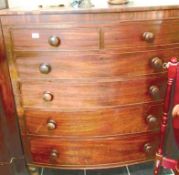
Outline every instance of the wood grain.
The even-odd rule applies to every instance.
[[[58,29],[58,30],[53,28],[49,29],[42,29],[44,28],[36,29],[38,28],[31,29],[27,29],[25,28],[19,29],[20,28],[11,30],[11,34],[13,43],[14,50],[62,50],[79,50],[79,49],[83,50],[88,49],[90,50],[99,49],[99,29],[97,28],[91,28],[93,29],[88,28],[80,29],[81,28],[63,29]],[[48,40],[50,36],[55,36],[59,37],[60,41],[60,46],[56,47],[51,46],[48,42]],[[39,38],[33,38],[32,36],[34,33],[39,35]]]
[[[146,161],[154,157],[144,154],[144,144],[149,142],[156,145],[158,138],[158,126],[151,128],[146,122],[146,115],[151,114],[156,115],[159,120],[165,91],[166,73],[163,69],[155,70],[149,63],[153,57],[159,57],[164,63],[172,56],[178,56],[179,39],[178,34],[179,29],[178,24],[179,13],[178,6],[136,7],[128,6],[110,7],[102,9],[98,8],[77,10],[67,9],[40,10],[32,11],[5,10],[0,12],[3,16],[1,18],[12,85],[22,133],[25,153],[28,164],[70,169],[99,168],[109,168]],[[55,34],[60,37],[61,45],[56,48],[48,45],[48,37]],[[13,100],[6,87],[6,77],[2,82],[4,93],[7,90],[7,98],[2,98],[8,106],[10,112]],[[40,63],[49,63],[52,67],[52,71],[46,75],[39,74],[39,68]],[[155,38],[153,42],[148,43],[142,39],[143,32],[154,32]],[[47,131],[46,124],[48,119],[53,119],[58,123],[55,131]],[[153,98],[149,93],[149,89],[152,84],[159,88],[159,98]],[[50,91],[54,96],[53,101],[47,102],[42,100],[44,91]],[[51,162],[50,154],[53,149],[59,150],[59,157]],[[32,39],[32,33],[39,33],[39,39]],[[9,125],[13,123],[8,117]]]
[[[6,159],[10,159],[10,155],[15,157],[21,155],[22,155],[22,151],[20,141],[16,118],[16,111],[15,107],[13,94],[10,79],[7,62],[2,33],[2,29],[0,27],[0,119],[0,129],[1,127],[0,142],[2,143],[1,147],[3,144],[3,149],[0,150],[0,154],[2,152],[0,155],[0,161],[2,160],[1,157],[5,152],[9,153]]]
[[[18,52],[15,54],[15,58],[17,65],[17,70],[21,79],[24,80],[29,79],[44,79],[48,78],[55,79],[80,79],[87,78],[120,77],[124,76],[131,77],[143,75],[147,75],[165,71],[164,69],[157,69],[151,66],[151,62],[153,58],[158,57],[163,63],[168,62],[171,55],[179,56],[178,52],[178,48],[173,49],[158,50],[147,52],[139,52],[125,53],[121,54],[113,52],[109,53],[108,51],[100,52],[59,52],[52,53],[50,52],[43,53],[39,52]],[[39,66],[42,64],[47,64],[51,66],[51,72],[48,74],[42,74],[39,70]]]
[[[167,22],[163,21],[159,21],[139,22],[119,23],[119,24],[112,27],[106,28],[103,29],[104,35],[104,48],[126,48],[134,47],[135,44],[135,47],[152,47],[160,45],[167,45],[172,44],[179,43],[179,37],[177,33],[178,33],[179,29],[179,20],[174,20]],[[142,36],[144,32],[152,32],[155,36],[154,40],[150,42],[146,42],[142,37]]]
[[[26,122],[27,134],[34,135],[40,135],[54,137],[98,137],[115,135],[119,135],[132,134],[146,132],[159,129],[160,119],[162,112],[162,105],[159,103],[150,103],[152,104],[134,105],[126,107],[116,108],[102,109],[87,111],[76,111],[66,112],[42,110],[29,109],[25,110],[25,118]],[[53,130],[48,130],[47,124],[50,120],[54,120],[56,124],[56,128]],[[147,117],[151,115],[155,116],[157,120],[155,124],[151,124],[147,122]]]
[[[79,24],[82,20],[84,25],[87,24],[89,27],[89,24],[94,23],[96,26],[100,23],[108,23],[106,24],[122,21],[127,21],[150,20],[172,20],[178,18],[179,16],[178,6],[154,6],[153,8],[149,7],[140,7],[139,9],[127,6],[117,6],[116,8],[109,6],[105,9],[92,8],[94,9],[83,9],[71,11],[62,10],[52,8],[47,10],[35,11],[31,10],[25,11],[21,11],[19,14],[19,9],[15,10],[16,9],[10,10],[1,10],[2,18],[2,22],[4,26],[9,25],[16,25],[31,26],[35,24],[46,25],[52,24],[56,25],[61,26],[65,24],[73,26]]]
[[[148,102],[158,100],[162,100],[164,95],[165,89],[164,87],[166,78],[164,73],[160,76],[140,77],[140,78],[123,81],[113,80],[101,82],[95,82],[93,79],[92,82],[88,81],[84,82],[76,81],[56,81],[51,80],[41,81],[42,80],[36,81],[26,81],[22,82],[21,86],[21,90],[23,102],[23,106],[25,107],[44,108],[65,110],[72,109],[84,109],[106,107],[114,106],[131,104]],[[158,98],[156,99],[151,96],[149,92],[149,88],[153,85],[157,86],[160,90]],[[43,100],[43,95],[46,91],[50,92],[54,97],[52,101],[48,102]]]
[[[134,162],[138,162],[146,160],[153,157],[157,144],[157,140],[158,138],[157,134],[149,134],[145,135],[133,135],[135,136],[120,138],[122,137],[112,137],[104,139],[90,140],[92,139],[86,140],[74,140],[58,139],[60,140],[43,138],[31,137],[30,140],[30,148],[32,155],[32,163],[43,165],[48,165],[69,168],[75,168],[77,169],[81,167],[86,168],[92,168],[99,167],[103,168],[109,166],[122,165]],[[147,143],[151,143],[153,148],[149,154],[146,154],[144,150],[144,145]],[[50,155],[52,150],[58,150],[59,157],[54,160]]]
[[[25,162],[23,158],[23,152],[21,143],[19,130],[17,122],[16,108],[14,102],[13,92],[12,90],[9,72],[8,67],[7,59],[5,51],[3,36],[2,30],[0,27],[0,170],[1,174],[10,175],[17,174],[16,170],[14,169],[18,169],[18,174],[22,174],[26,175],[27,173],[25,165]],[[17,160],[12,162],[11,163],[12,158],[13,160],[17,159],[21,159],[21,165],[19,166],[17,162],[19,162]],[[13,170],[12,168],[13,165]]]

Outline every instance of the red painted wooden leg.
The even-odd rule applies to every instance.
[[[177,63],[177,59],[175,58],[171,58],[171,59],[168,65],[169,65],[168,70],[168,79],[166,93],[164,105],[163,109],[163,113],[161,122],[160,135],[160,141],[158,149],[156,155],[156,161],[154,169],[154,174],[157,175],[158,175],[160,166],[161,166],[163,153],[163,147],[165,139],[166,132],[166,128],[168,123],[168,114],[170,106],[171,98],[172,86],[174,81],[176,77]]]

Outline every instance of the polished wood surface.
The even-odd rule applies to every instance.
[[[3,132],[3,136],[1,133],[1,137],[2,139],[0,142],[6,144],[5,142],[8,141],[8,148],[9,148],[8,152],[9,153],[13,155],[10,155],[15,157],[19,155],[22,155],[22,152],[20,143],[20,139],[18,134],[18,130],[16,120],[16,112],[12,90],[8,69],[7,62],[5,54],[3,38],[2,34],[2,30],[0,27],[0,117],[1,131]],[[0,154],[0,155],[4,156],[3,155],[6,151],[4,149],[0,149],[0,151],[5,152],[2,154]],[[10,132],[11,134],[11,139],[6,138],[8,137],[10,138],[10,137]],[[13,148],[16,147],[18,149],[15,149]],[[9,159],[11,157],[8,157],[8,161]],[[10,146],[13,145],[14,147],[12,147]],[[0,159],[1,161],[1,157]]]
[[[79,139],[75,140],[71,139],[58,139],[60,140],[52,139],[48,139],[33,137],[30,138],[31,145],[30,150],[32,154],[33,163],[44,165],[50,165],[62,167],[67,168],[89,168],[94,166],[103,167],[114,166],[118,164],[124,165],[130,163],[143,161],[147,159],[151,159],[153,157],[157,144],[157,134],[149,134],[147,135],[136,135],[122,138],[118,137],[111,137],[100,139],[90,140],[92,139],[83,140]],[[147,153],[145,152],[144,147],[148,143],[152,144],[152,149]],[[58,154],[55,158],[50,155],[55,149]]]
[[[99,29],[97,28],[91,28],[93,29],[88,28],[80,29],[81,28],[69,29],[36,29],[38,28],[31,29],[27,29],[23,28],[25,29],[13,29],[11,32],[13,42],[14,50],[42,50],[40,49],[47,50],[77,50],[81,49],[82,50],[89,49],[93,50],[99,48]],[[48,42],[50,36],[54,36],[59,37],[60,42],[58,46],[53,46]],[[33,34],[39,34],[39,39],[38,37],[34,37]]]
[[[10,79],[8,67],[7,60],[5,52],[4,42],[2,33],[2,29],[0,27],[0,170],[1,174],[8,175],[22,174],[26,175],[27,173],[25,165],[24,154],[23,152],[21,143],[19,130],[17,122],[17,117],[13,94]]]
[[[115,108],[92,110],[64,112],[49,111],[29,109],[25,110],[25,118],[26,122],[27,134],[34,135],[41,135],[53,137],[64,137],[62,136],[74,137],[78,136],[83,137],[91,137],[91,136],[95,137],[115,135],[133,134],[136,133],[146,132],[159,129],[160,118],[162,109],[162,105],[159,103],[150,103],[148,104],[127,106],[119,108]],[[52,119],[55,123],[55,128],[51,129],[48,128],[48,123]],[[153,121],[148,120],[148,116],[152,115],[157,120]]]
[[[164,96],[165,88],[164,90],[165,80],[165,73],[160,76],[141,77],[137,79],[130,79],[126,81],[114,81],[110,80],[109,82],[95,82],[94,80],[91,82],[67,81],[61,81],[55,80],[43,81],[39,80],[38,82],[34,81],[26,81],[22,82],[21,87],[22,96],[23,102],[24,107],[44,108],[55,109],[77,109],[84,108],[84,109],[113,106],[117,106],[130,104],[148,102],[158,100],[162,100]],[[154,85],[160,89],[157,96],[150,94],[149,88]],[[50,101],[45,101],[43,98],[45,92],[49,92],[53,95],[53,99]]]
[[[164,98],[166,79],[166,71],[163,67],[163,63],[167,62],[171,56],[178,56],[179,41],[178,34],[178,23],[179,15],[178,6],[148,7],[130,7],[125,7],[111,8],[111,7],[75,10],[71,9],[45,9],[28,12],[22,11],[18,14],[16,10],[2,11],[3,17],[1,17],[12,84],[25,152],[28,164],[61,168],[78,169],[89,168],[89,169],[114,167],[141,162],[151,159],[152,151],[158,139],[158,123],[161,119],[161,107]]]
[[[99,53],[94,51],[94,52],[61,52],[60,53],[56,52],[50,53],[52,52],[39,53],[41,52],[17,52],[15,55],[19,75],[22,80],[31,79],[48,79],[46,78],[55,79],[71,79],[94,78],[117,77],[127,76],[128,77],[153,74],[165,71],[161,64],[161,67],[152,65],[152,60],[156,57],[160,59],[162,63],[167,62],[170,56],[174,53],[178,57],[178,48],[173,49],[157,50],[146,52],[138,52],[124,53],[120,54],[117,52],[110,53],[107,51]],[[45,74],[41,73],[39,69],[41,64],[48,64],[51,69],[49,73]]]
[[[134,43],[135,43],[135,47],[145,47],[143,48],[150,47],[154,47],[160,45],[167,45],[177,43],[179,42],[179,37],[177,33],[178,30],[179,32],[179,26],[178,24],[179,20],[172,20],[170,21],[155,21],[133,22],[126,22],[107,28],[105,28],[103,32],[104,34],[104,48],[123,48],[128,47],[126,48],[134,47]],[[143,37],[144,32],[150,32],[154,35],[152,40],[148,40]],[[138,27],[133,27],[134,25]],[[132,32],[130,32],[131,30],[132,28]]]

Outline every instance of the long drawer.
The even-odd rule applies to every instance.
[[[17,51],[18,50],[71,50],[79,50],[77,49],[84,50],[88,49],[91,50],[95,50],[99,49],[99,29],[97,28],[73,28],[63,29],[51,28],[47,29],[43,28],[12,28],[11,30],[11,34],[13,45],[13,49]]]
[[[127,164],[135,162],[140,162],[152,158],[154,154],[158,141],[158,134],[147,134],[143,135],[136,135],[128,137],[111,137],[100,139],[96,139],[94,140],[90,139],[86,140],[80,139],[75,140],[41,138],[35,137],[31,137],[29,141],[30,145],[30,150],[32,157],[32,163],[44,165],[48,165],[61,167],[66,168],[80,168],[80,167],[84,168],[107,167]]]
[[[159,75],[146,77],[146,76],[135,79],[130,79],[121,81],[117,80],[116,81],[112,80],[105,82],[97,82],[93,80],[92,82],[88,81],[87,82],[75,81],[61,81],[57,80],[41,81],[43,80],[35,81],[26,81],[22,82],[21,87],[21,93],[24,107],[46,108],[53,109],[53,108],[60,109],[70,109],[91,108],[113,106],[125,105],[129,104],[149,102],[151,101],[162,100],[164,95],[165,90],[166,78],[165,74]]]
[[[27,134],[33,135],[37,135],[55,137],[74,137],[78,136],[83,137],[96,137],[116,135],[131,134],[146,132],[154,130],[158,130],[162,113],[162,104],[156,103],[150,103],[152,104],[135,105],[124,107],[116,108],[102,109],[87,111],[81,111],[61,112],[44,110],[28,109],[25,110],[25,118],[26,128]]]
[[[104,48],[117,48],[122,49],[126,48],[139,47],[147,48],[159,46],[164,45],[168,45],[175,44],[179,43],[179,34],[178,36],[179,28],[179,20],[168,20],[162,21],[158,20],[160,21],[151,21],[131,22],[122,22],[117,25],[112,26],[104,28],[103,30],[104,36]]]
[[[136,76],[152,74],[164,71],[163,67],[163,63],[168,61],[172,54],[174,56],[179,56],[178,50],[179,48],[169,49],[161,50],[146,52],[138,52],[121,54],[117,53],[113,53],[83,52],[57,52],[53,53],[49,52],[44,53],[36,52],[27,52],[29,53],[17,52],[15,56],[17,66],[17,70],[21,79],[26,79],[30,78],[32,79],[47,78],[70,79],[78,78],[76,79],[87,78],[119,77],[124,76],[132,77]]]

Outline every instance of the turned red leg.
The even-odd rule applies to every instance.
[[[168,120],[168,114],[170,106],[171,99],[171,95],[172,87],[174,81],[176,77],[177,64],[177,60],[176,58],[172,58],[170,62],[167,64],[169,65],[168,70],[168,79],[166,93],[164,104],[163,111],[162,119],[161,120],[160,137],[160,141],[158,149],[156,154],[156,158],[154,170],[154,175],[158,175],[160,166],[161,166],[163,154],[163,147],[165,139],[166,131]]]

